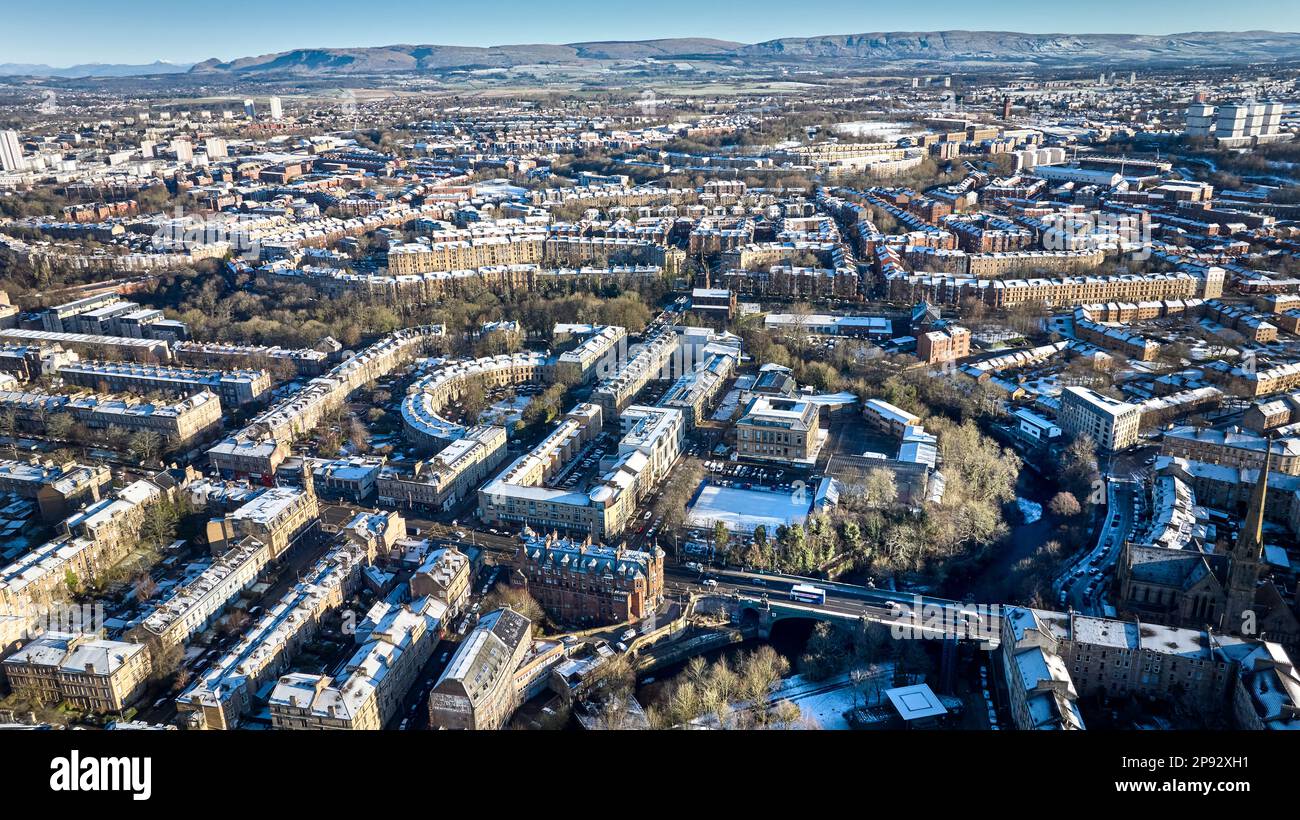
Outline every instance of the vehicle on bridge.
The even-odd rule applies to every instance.
[[[826,590],[812,585],[804,584],[796,584],[791,587],[790,596],[792,600],[816,604],[824,604],[826,600]]]

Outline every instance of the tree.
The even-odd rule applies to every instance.
[[[859,667],[850,671],[850,680],[854,702],[854,708],[856,711],[859,707],[859,696],[864,693],[864,687],[870,678],[866,670]]]
[[[870,470],[865,481],[863,494],[866,502],[869,506],[878,508],[889,507],[896,503],[898,496],[898,490],[894,472],[888,468],[877,467]]]
[[[131,435],[128,444],[128,451],[142,463],[151,466],[156,462],[161,451],[163,440],[160,434],[151,430],[141,430]]]
[[[720,521],[716,521],[714,525],[713,534],[713,545],[715,553],[724,561],[729,546],[730,534],[724,522]]]
[[[182,663],[184,655],[184,647],[178,644],[172,644],[165,646],[159,646],[151,650],[151,665],[150,678],[156,681],[166,681],[182,669]]]
[[[540,604],[525,588],[507,585],[497,587],[488,598],[484,606],[485,611],[490,611],[507,606],[532,621],[534,626],[538,626],[546,620],[546,613]]]
[[[71,414],[61,412],[50,415],[45,426],[45,432],[47,437],[54,440],[65,441],[71,438],[75,425],[75,421]]]
[[[619,653],[609,657],[594,670],[589,680],[589,690],[592,694],[593,699],[622,702],[632,695],[635,687],[635,670],[626,653]]]
[[[664,489],[655,503],[656,513],[663,517],[663,532],[676,532],[681,530],[684,524],[686,515],[686,505],[703,478],[703,466],[695,459],[683,459],[679,466],[673,470],[665,483]]]
[[[1072,517],[1079,514],[1082,510],[1081,505],[1072,493],[1065,491],[1061,491],[1054,495],[1049,504],[1049,510],[1053,515],[1064,518]]]
[[[134,591],[137,602],[142,602],[151,598],[157,590],[157,586],[150,574],[146,572],[142,572],[133,584]]]
[[[368,453],[371,448],[370,443],[371,441],[369,431],[364,424],[354,416],[350,416],[348,423],[348,436],[349,442],[354,452],[361,454]]]
[[[146,507],[140,527],[139,538],[144,545],[155,548],[175,540],[178,524],[181,517],[181,511],[177,505],[168,501],[160,501]]]
[[[1074,495],[1076,500],[1082,498],[1093,504],[1104,503],[1104,495],[1097,492],[1100,487],[1100,472],[1098,466],[1095,444],[1091,438],[1086,436],[1079,436],[1071,441],[1062,456],[1060,484],[1062,488]]]
[[[17,433],[17,419],[15,410],[7,408],[0,412],[0,437],[10,438],[10,453],[16,457],[17,449],[16,437]]]

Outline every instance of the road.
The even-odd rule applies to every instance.
[[[774,603],[852,617],[864,617],[881,622],[897,622],[900,605],[912,608],[917,604],[940,607],[949,612],[970,611],[970,604],[932,596],[871,588],[797,576],[734,570],[706,570],[702,573],[675,566],[665,568],[666,583],[674,590],[704,594],[736,594],[756,599],[766,597]],[[791,586],[800,583],[810,584],[827,591],[825,604],[813,605],[789,600]],[[995,641],[1001,627],[986,612],[980,612],[980,633]],[[704,584],[709,579],[716,581],[716,586]],[[929,613],[915,613],[919,616]]]
[[[1091,549],[1071,563],[1055,581],[1053,589],[1061,606],[1069,605],[1077,611],[1087,614],[1103,614],[1106,594],[1114,577],[1114,568],[1121,554],[1125,541],[1132,535],[1145,503],[1142,485],[1133,480],[1113,478],[1107,481],[1107,507],[1104,520]]]

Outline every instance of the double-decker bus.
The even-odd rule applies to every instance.
[[[815,604],[824,604],[826,599],[826,593],[824,589],[812,585],[804,584],[796,584],[791,587],[790,595],[791,600]]]

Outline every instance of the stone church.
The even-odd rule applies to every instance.
[[[1247,515],[1235,544],[1221,544],[1213,554],[1194,549],[1176,549],[1126,543],[1117,571],[1117,607],[1121,614],[1164,625],[1201,629],[1208,628],[1225,633],[1267,638],[1294,650],[1300,642],[1300,618],[1275,581],[1264,576],[1263,543],[1262,534],[1271,452],[1251,494]]]

